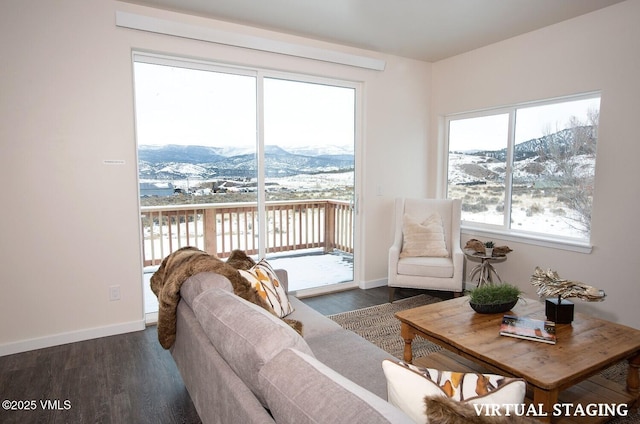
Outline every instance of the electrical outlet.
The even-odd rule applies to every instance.
[[[114,286],[110,286],[109,289],[109,300],[111,301],[115,301],[120,300],[121,297],[120,292],[120,288],[119,284]]]

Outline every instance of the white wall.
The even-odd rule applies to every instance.
[[[108,0],[62,0],[54,2],[11,0],[3,3],[0,24],[1,53],[0,58],[0,177],[3,184],[2,218],[0,222],[1,265],[0,355],[51,345],[143,328],[142,274],[140,248],[132,80],[131,50],[136,49],[338,78],[364,82],[363,160],[360,166],[363,220],[360,263],[367,265],[358,273],[361,283],[386,277],[386,253],[390,240],[391,204],[395,194],[425,195],[426,191],[426,138],[428,133],[430,64],[357,50],[210,20],[171,13]],[[386,71],[380,72],[120,28],[115,27],[116,9],[313,46],[383,58],[387,63]],[[111,285],[120,285],[122,300],[110,302],[107,295]],[[124,160],[124,165],[103,165],[103,160]]]
[[[596,195],[593,217],[593,254],[585,255],[509,242],[514,251],[499,269],[506,279],[525,286],[535,265],[554,268],[564,276],[605,288],[609,296],[602,304],[577,303],[577,307],[637,327],[639,298],[635,220],[640,200],[635,169],[640,150],[635,119],[640,107],[640,29],[635,27],[640,15],[640,0],[632,0],[583,17],[433,64],[373,53],[195,17],[181,15],[108,0],[62,0],[55,2],[8,0],[0,16],[0,177],[3,183],[2,218],[0,222],[0,290],[0,355],[65,342],[143,328],[143,319],[131,60],[132,48],[240,64],[361,81],[364,88],[363,159],[359,170],[361,178],[360,284],[383,282],[387,274],[387,252],[390,241],[393,197],[435,195],[437,184],[437,118],[449,113],[600,89],[602,93]],[[379,72],[119,28],[115,26],[115,10],[131,11],[221,29],[386,59],[387,69]],[[121,285],[122,300],[109,302],[108,287]],[[103,165],[105,159],[124,159],[125,165]]]
[[[630,0],[587,15],[435,63],[433,67],[432,106],[429,157],[430,170],[437,169],[439,135],[436,126],[439,118],[448,114],[597,90],[602,90],[596,172],[596,182],[592,221],[592,254],[584,254],[505,241],[513,250],[505,263],[496,266],[503,278],[522,287],[535,297],[529,278],[536,266],[557,270],[562,277],[577,280],[604,289],[608,296],[603,303],[586,303],[576,300],[576,310],[589,312],[640,329],[639,255],[636,246],[640,236],[638,228],[638,211],[640,207],[640,189],[637,171],[640,152],[638,116],[640,103],[640,0]],[[434,195],[438,189],[438,172],[429,172],[429,194]],[[472,236],[463,233],[463,243]]]

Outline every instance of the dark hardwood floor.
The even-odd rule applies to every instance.
[[[325,315],[330,315],[363,308],[382,304],[388,302],[388,289],[386,286],[365,290],[350,290],[302,299],[303,302]],[[397,288],[395,292],[394,300],[415,296],[422,293],[426,293],[447,299],[452,297],[452,293],[444,292],[436,292],[412,289]]]
[[[152,326],[143,331],[75,343],[27,352],[0,358],[0,396],[3,402],[7,400],[18,402],[15,406],[22,409],[25,403],[35,401],[33,410],[4,410],[5,402],[0,413],[0,423],[200,423],[199,418],[169,352],[164,350],[157,341],[156,327]],[[45,409],[40,402],[59,402],[53,409]]]
[[[0,357],[0,400],[4,402],[0,412],[0,423],[184,423],[188,424],[201,422],[170,354],[159,345],[155,325],[143,331],[75,343]],[[384,303],[388,301],[387,287],[365,290],[356,289],[303,299],[305,303],[324,314],[328,315]],[[420,291],[399,289],[396,294],[396,299],[413,296]]]

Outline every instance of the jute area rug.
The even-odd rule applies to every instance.
[[[427,295],[422,294],[413,297],[379,305],[329,316],[333,320],[344,328],[352,331],[399,359],[403,359],[404,341],[400,335],[400,323],[394,315],[398,311],[409,309],[441,301],[441,299]],[[412,345],[414,357],[421,357],[442,349],[438,346],[417,336]]]
[[[427,295],[422,294],[413,297],[379,305],[328,316],[344,328],[352,331],[399,359],[403,359],[404,342],[400,335],[400,322],[395,318],[394,314],[399,311],[441,301],[441,299]],[[624,361],[602,371],[601,376],[624,386],[626,382],[628,364]],[[413,357],[421,357],[443,349],[437,345],[418,336],[412,342]],[[611,424],[640,424],[640,410],[636,408],[630,411],[628,417],[617,417],[607,422]]]

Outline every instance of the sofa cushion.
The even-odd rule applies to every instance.
[[[289,301],[285,287],[280,282],[276,273],[264,258],[248,270],[239,270],[240,274],[255,288],[260,296],[268,302],[278,317],[284,317],[293,312],[293,307]]]
[[[527,384],[523,379],[513,378],[492,374],[465,373],[435,370],[395,361],[385,360],[382,365],[388,385],[388,397],[389,401],[404,411],[417,422],[428,422],[425,413],[425,397],[442,396],[469,403],[501,405],[506,404],[523,404]]]
[[[418,257],[407,257],[399,259],[397,268],[398,270],[398,274],[417,276],[424,276],[442,278],[452,278],[454,271],[453,262],[451,258]]]
[[[396,358],[353,332],[340,328],[339,330],[316,337],[305,338],[318,360],[340,374],[369,391],[386,400],[387,396],[387,387],[382,368],[382,360]]]
[[[263,424],[274,423],[268,412],[252,392],[229,366],[212,345],[209,338],[204,332],[193,311],[186,302],[180,302],[177,309],[178,329],[175,342],[171,349],[171,353],[174,359],[182,379],[195,406],[202,423],[259,423]],[[173,380],[165,382],[167,384],[175,384]]]
[[[304,330],[303,335],[306,340],[321,336],[325,334],[333,332],[337,330],[342,330],[342,327],[334,321],[312,308],[299,299],[293,296],[289,296],[289,300],[294,310],[287,318],[296,320],[302,322],[304,325]]]
[[[284,322],[262,308],[243,299],[228,291],[221,289],[212,289],[203,293],[195,299],[193,306],[194,312],[203,329],[217,350],[235,372],[253,392],[260,401],[264,404],[263,398],[259,388],[258,379],[258,373],[263,365],[284,349],[292,347],[308,354],[313,355],[308,345],[300,335]]]
[[[403,217],[403,243],[400,257],[445,257],[449,256],[446,246],[441,216],[435,212],[422,222],[406,213]]]
[[[359,422],[371,424],[380,423],[412,423],[409,417],[387,402],[362,388],[326,366],[314,358],[293,349],[286,349],[278,354],[260,370],[259,377],[267,405],[276,422],[284,424],[328,423],[339,424],[351,424]]]

